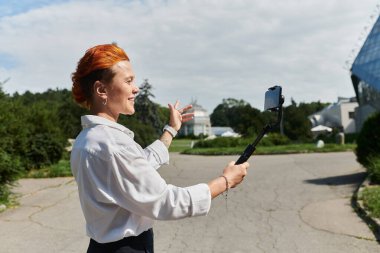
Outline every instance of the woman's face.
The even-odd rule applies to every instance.
[[[115,74],[113,78],[109,84],[107,84],[107,106],[114,116],[118,117],[119,114],[131,115],[135,113],[134,105],[135,101],[135,97],[139,90],[137,86],[135,86],[135,76],[131,65],[129,61],[120,61],[114,65],[111,69]]]

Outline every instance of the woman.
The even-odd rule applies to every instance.
[[[78,63],[76,71],[72,75],[73,85],[72,89],[74,100],[89,109],[90,115],[82,116],[81,120],[83,129],[76,139],[71,154],[71,168],[77,182],[81,205],[86,221],[87,233],[91,239],[87,252],[153,252],[153,235],[152,228],[154,220],[170,220],[207,214],[210,208],[211,200],[228,189],[237,185],[242,181],[247,172],[248,162],[237,166],[232,162],[226,166],[222,175],[212,180],[207,184],[200,184],[182,188],[167,184],[156,170],[163,164],[167,164],[169,160],[168,148],[180,127],[182,123],[191,119],[194,115],[186,112],[191,106],[182,109],[178,108],[178,101],[173,105],[169,104],[170,116],[169,125],[165,126],[162,137],[143,150],[133,139],[134,133],[116,122],[120,114],[131,115],[135,112],[134,105],[135,97],[139,90],[135,85],[135,77],[128,57],[123,50],[114,44],[94,46],[88,50]]]

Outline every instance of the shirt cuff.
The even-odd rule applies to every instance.
[[[198,216],[207,215],[210,209],[211,205],[211,195],[209,187],[207,184],[199,184],[192,186],[184,188],[188,191],[191,198],[192,211],[191,216]]]
[[[158,140],[157,140],[147,147],[150,149],[156,154],[160,164],[168,164],[169,162],[169,152],[167,148],[162,141]]]

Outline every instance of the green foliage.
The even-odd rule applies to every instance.
[[[380,154],[377,156],[375,156],[370,159],[369,160],[367,167],[367,169],[371,182],[376,184],[380,184]]]
[[[358,133],[347,133],[349,134],[345,134],[345,143],[356,143],[357,137],[358,137]]]
[[[10,194],[9,186],[12,185],[13,181],[17,179],[17,177],[21,174],[22,170],[21,163],[19,157],[9,154],[0,148],[0,203],[6,203],[8,202],[8,198]]]
[[[162,115],[163,111],[159,110],[160,106],[156,104],[150,99],[155,97],[152,93],[152,85],[148,81],[148,79],[145,79],[142,85],[139,87],[140,91],[136,98],[135,108],[136,112],[134,116],[143,124],[152,126],[157,136],[162,133],[162,129],[165,123],[163,122]]]
[[[220,137],[210,140],[201,140],[197,142],[194,146],[194,148],[203,148],[228,147],[235,147],[242,146],[242,141],[240,138],[226,137]]]
[[[285,134],[287,135],[289,139],[294,140],[304,141],[308,141],[312,139],[312,134],[310,130],[311,128],[311,124],[307,117],[311,114],[311,110],[307,110],[306,104],[302,103],[298,106],[292,98],[291,105],[284,108],[283,118],[284,130]]]
[[[32,178],[36,178],[57,177],[63,177],[72,176],[72,174],[70,166],[70,161],[66,159],[62,159],[57,163],[49,166],[45,166],[41,169],[28,171],[28,172],[25,177]]]
[[[183,139],[174,138],[169,148],[169,152],[181,152],[192,147],[192,143],[193,145],[197,142],[192,139]]]
[[[23,94],[16,93],[12,96],[4,93],[0,85],[0,199],[6,199],[9,193],[8,186],[21,174],[30,174],[36,177],[72,175],[68,170],[69,166],[63,166],[59,164],[64,153],[64,147],[68,145],[67,139],[76,137],[81,130],[80,116],[89,113],[75,103],[69,90],[50,89],[41,93],[32,93],[28,91]],[[122,117],[121,122],[135,132],[136,141],[144,147],[157,139],[163,128],[164,122],[168,122],[169,116],[169,110],[150,101],[153,96],[151,92],[152,86],[145,80],[136,99],[136,115],[129,117]]]
[[[33,138],[30,138],[29,149],[26,154],[27,162],[27,169],[36,168],[41,168],[42,166],[49,165],[56,163],[61,159],[64,147],[64,142],[59,141],[59,138],[55,138],[47,133],[38,133],[33,136]]]
[[[266,146],[258,145],[256,150],[254,154],[257,155],[264,154],[268,155],[269,154],[291,154],[298,153],[333,152],[352,151],[356,146],[352,144],[341,145],[333,144],[327,144],[322,148],[317,148],[315,144],[287,144],[289,145]],[[202,148],[198,148],[186,149],[180,153],[186,154],[199,155],[241,155],[247,145],[242,146],[232,147],[216,147]]]
[[[272,146],[285,145],[290,144],[291,140],[290,142],[289,138],[284,135],[282,135],[278,133],[270,133],[266,136],[265,136],[259,144],[261,146]]]
[[[0,137],[0,174],[0,199],[6,199],[9,193],[9,185],[21,174],[25,174],[26,171],[39,168],[56,163],[61,159],[68,137],[73,137],[74,132],[77,133],[78,131],[72,131],[72,126],[68,121],[71,117],[64,117],[65,115],[79,115],[74,110],[70,110],[73,104],[71,97],[71,92],[67,90],[47,90],[46,92],[34,94],[28,91],[23,94],[16,93],[12,96],[4,93],[0,86]],[[80,120],[78,116],[78,120],[71,124],[75,124]],[[62,108],[69,108],[67,111]]]
[[[0,129],[0,202],[6,202],[9,194],[9,186],[17,177],[22,169],[20,159],[22,153],[25,149],[27,145],[25,138],[27,135],[27,129],[24,128],[22,119],[16,113],[23,115],[21,107],[17,103],[13,103],[8,95],[4,93],[0,85],[0,88]]]
[[[25,170],[38,168],[58,162],[62,156],[64,148],[67,144],[67,138],[71,137],[71,133],[67,133],[59,113],[59,108],[64,107],[69,102],[68,98],[71,98],[71,93],[67,90],[52,90],[50,89],[45,92],[33,94],[26,91],[23,95],[15,94],[11,99],[12,102],[18,105],[21,109],[16,112],[12,112],[10,116],[14,115],[21,120],[17,125],[19,129],[26,129],[22,136],[18,134],[12,134],[11,138],[18,140],[24,145],[18,145],[18,149],[14,153],[22,157],[22,163]],[[6,127],[11,129],[11,126]],[[8,147],[13,146],[8,144]]]
[[[127,127],[134,132],[135,136],[135,141],[143,147],[145,147],[150,144],[160,136],[165,123],[169,121],[169,109],[161,106],[155,103],[151,100],[154,96],[152,93],[152,86],[146,78],[140,88],[139,86],[140,91],[136,98],[135,109],[135,114],[131,116],[126,116],[122,115],[119,119],[119,123]]]
[[[213,112],[210,116],[211,124],[214,126],[228,126],[232,127],[234,131],[239,133],[244,136],[257,135],[261,130],[264,126],[264,118],[260,112],[260,111],[252,107],[248,103],[243,100],[238,100],[230,98],[226,99],[223,99],[223,103],[219,105],[215,108]]]
[[[230,124],[235,122],[229,118],[232,114],[231,110],[235,108],[243,108],[249,105],[246,101],[242,100],[238,100],[233,98],[222,99],[222,104],[220,104],[215,108],[213,112],[210,116],[211,124],[215,126],[230,126],[232,125]]]
[[[372,157],[378,156],[380,153],[380,113],[376,113],[368,118],[365,122],[357,138],[357,147],[356,151],[357,159],[360,163],[366,167],[369,163]]]
[[[239,147],[243,148],[249,144],[253,142],[256,137],[243,138],[223,137],[219,137],[211,140],[201,140],[195,143],[194,148],[224,148]],[[264,137],[263,137],[258,146],[274,146],[290,144],[290,140],[287,137],[277,133],[271,133]]]
[[[12,183],[17,177],[20,174],[21,170],[21,163],[19,157],[15,156],[13,156],[4,151],[4,150],[0,149],[0,185],[6,185]],[[1,191],[0,194],[1,196]]]
[[[230,126],[237,132],[245,136],[254,136],[260,133],[264,126],[277,120],[277,114],[266,111],[262,112],[252,107],[246,101],[229,98],[230,99],[223,99],[223,102],[216,107],[210,116],[212,126]],[[292,141],[302,141],[312,141],[311,126],[308,116],[324,108],[328,104],[319,102],[305,103],[301,103],[298,105],[292,98],[291,105],[283,108],[283,125],[285,135]],[[274,129],[275,132],[279,132],[280,129]]]
[[[368,209],[372,216],[376,218],[380,218],[380,186],[376,186],[378,187],[368,187],[362,191],[361,198],[366,209]]]
[[[138,143],[143,147],[145,147],[152,143],[152,142],[158,138],[157,130],[150,124],[143,124],[139,121],[135,115],[131,116],[129,116],[121,115],[119,119],[119,123],[126,126],[128,128],[132,131],[134,132],[134,140]]]
[[[82,129],[80,116],[88,114],[87,110],[75,103],[71,95],[71,92],[67,90],[63,90],[62,93],[63,98],[62,99],[62,103],[58,106],[57,110],[57,114],[59,125],[63,133],[64,139],[69,139],[69,138],[73,139],[79,134]]]

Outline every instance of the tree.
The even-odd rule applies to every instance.
[[[45,92],[34,94],[28,91],[21,95],[17,94],[9,98],[13,107],[9,112],[16,117],[19,121],[7,126],[8,132],[13,130],[12,124],[20,129],[18,134],[14,130],[9,137],[19,144],[8,144],[7,148],[13,148],[12,154],[20,156],[22,164],[25,169],[39,168],[45,165],[53,164],[59,161],[62,156],[65,147],[67,143],[67,138],[61,124],[58,112],[58,108],[63,104],[65,96],[70,92],[66,90],[54,90],[50,89]],[[22,128],[24,131],[20,133]]]
[[[223,99],[223,103],[218,105],[210,116],[212,125],[215,126],[230,126],[237,132],[245,136],[258,134],[266,124],[277,121],[277,114],[266,111],[262,112],[259,110],[250,106],[250,104],[244,101],[231,98]],[[312,139],[311,128],[311,124],[308,119],[308,116],[324,108],[328,103],[315,102],[309,103],[300,103],[299,105],[291,98],[291,105],[283,108],[283,122],[285,135],[290,139],[296,141],[308,141]],[[279,132],[279,129],[273,129],[274,132]]]
[[[81,122],[81,116],[88,113],[87,109],[80,106],[74,101],[70,91],[66,90],[62,90],[63,100],[57,110],[59,124],[63,132],[65,139],[74,138],[79,134],[82,129]]]
[[[229,126],[229,121],[227,116],[228,108],[223,104],[219,104],[214,110],[210,116],[211,125],[214,126]]]
[[[131,116],[121,116],[119,119],[119,123],[125,125],[135,133],[135,141],[144,147],[150,144],[162,134],[162,129],[165,123],[168,122],[169,116],[169,109],[162,107],[151,100],[154,96],[152,92],[153,87],[146,78],[139,88],[140,91],[135,100],[135,114]]]
[[[2,136],[0,139],[0,201],[3,202],[7,200],[9,193],[9,187],[21,172],[22,168],[20,161],[20,157],[15,151],[18,149],[23,149],[27,146],[22,141],[26,130],[20,122],[20,118],[12,111],[23,111],[17,106],[13,105],[8,94],[4,93],[0,84],[0,136]]]
[[[231,98],[227,99],[223,99],[223,102],[216,107],[210,117],[211,123],[214,126],[228,126],[233,128],[237,132],[245,136],[258,134],[259,130],[260,132],[264,125],[263,118],[259,110],[250,106],[250,104],[243,100],[239,100]]]
[[[136,98],[136,102],[135,106],[136,110],[136,118],[140,121],[145,125],[150,125],[155,129],[156,134],[161,134],[161,131],[164,125],[164,123],[160,117],[159,105],[152,102],[151,98],[155,98],[152,92],[152,86],[146,78],[140,87],[139,86],[140,91]]]
[[[372,159],[376,158],[379,159],[380,157],[380,111],[372,115],[366,119],[360,132],[357,138],[357,146],[356,150],[357,160],[363,165],[367,167],[370,165]]]
[[[318,102],[304,103],[297,104],[292,98],[291,101],[291,105],[284,108],[284,130],[285,134],[292,140],[301,141],[308,141],[312,140],[312,134],[310,130],[311,128],[311,123],[308,118],[308,116],[316,112],[321,110],[329,104],[327,103],[321,103],[319,100]]]

